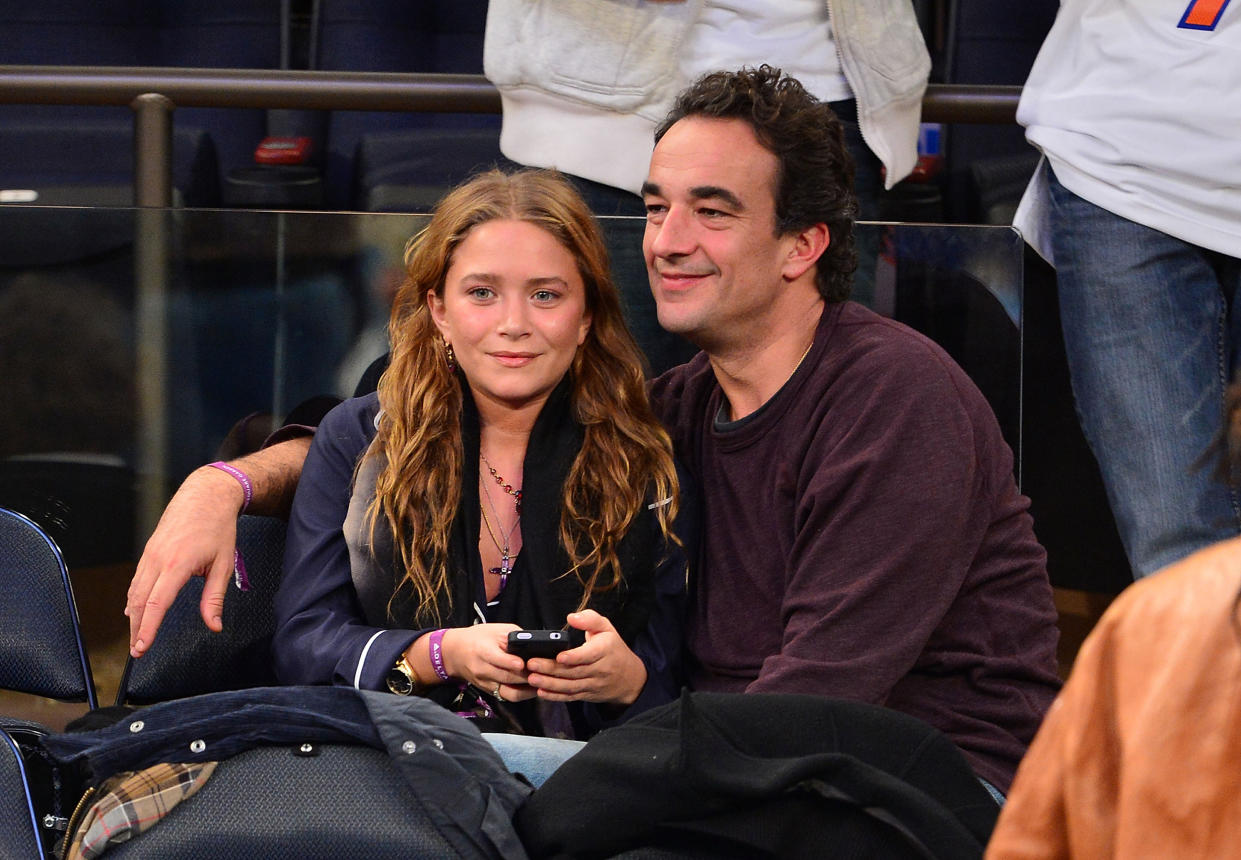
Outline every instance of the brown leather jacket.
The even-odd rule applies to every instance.
[[[1069,681],[1053,706],[1021,766],[986,854],[987,858],[1234,857],[1241,849],[1241,641],[1237,597],[1241,584],[1241,538],[1207,548],[1124,591],[1083,645]]]

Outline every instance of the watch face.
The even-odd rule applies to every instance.
[[[409,676],[399,670],[394,668],[388,673],[387,680],[387,685],[390,691],[399,695],[410,695],[413,689],[413,681]]]

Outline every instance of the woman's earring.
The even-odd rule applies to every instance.
[[[450,372],[455,372],[457,367],[455,353],[450,343],[445,338],[444,343],[447,365]]]

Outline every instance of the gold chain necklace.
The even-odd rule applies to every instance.
[[[480,481],[486,503],[492,508],[492,512],[496,519],[496,527],[500,532],[503,542],[498,539],[488,519],[485,507],[480,502],[480,511],[484,525],[488,534],[496,548],[501,554],[501,566],[497,568],[491,568],[486,572],[500,577],[500,590],[505,587],[509,575],[512,571],[511,546],[511,540],[520,523],[520,510],[513,525],[506,534],[502,526],[502,522],[491,498],[485,482]]]
[[[480,449],[480,456],[487,469],[492,477],[503,490],[514,497],[517,512],[519,516],[521,512],[522,496],[522,490],[514,487],[500,476],[497,471],[490,463],[483,452]]]

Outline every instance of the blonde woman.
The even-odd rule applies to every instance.
[[[681,492],[668,438],[648,406],[640,354],[625,326],[599,229],[571,185],[552,172],[490,172],[450,192],[406,250],[407,277],[397,296],[390,321],[391,362],[374,395],[346,401],[321,423],[302,474],[290,519],[284,583],[277,598],[278,630],[273,644],[278,676],[288,684],[330,683],[428,696],[491,730],[582,738],[606,721],[669,699],[678,691],[679,611],[686,581],[685,554],[670,532]],[[555,658],[524,661],[507,650],[508,633],[525,628],[578,630],[585,642]]]

